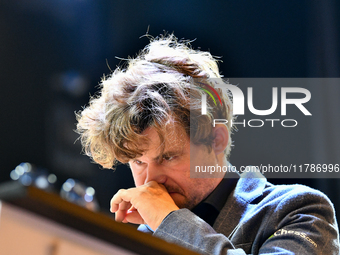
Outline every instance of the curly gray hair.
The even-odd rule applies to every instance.
[[[197,85],[203,83],[214,87],[214,79],[222,80],[218,70],[217,62],[210,53],[191,49],[189,42],[179,42],[173,34],[152,39],[150,44],[146,46],[136,58],[128,60],[128,65],[126,69],[117,68],[112,74],[101,81],[101,90],[99,94],[91,98],[88,106],[82,111],[77,114],[77,131],[80,135],[81,140],[85,153],[96,162],[106,168],[113,168],[117,160],[125,164],[131,159],[141,156],[143,152],[137,145],[146,138],[141,133],[151,126],[156,129],[163,142],[165,126],[176,123],[183,127],[192,142],[196,144],[206,144],[210,149],[213,141],[212,123],[213,119],[228,119],[227,127],[229,132],[229,141],[225,153],[227,157],[230,152],[232,142],[230,137],[231,131],[232,105],[228,95],[222,95],[221,90],[217,89],[224,104],[215,106],[211,99],[208,100],[207,115],[201,115],[201,97],[203,92]]]

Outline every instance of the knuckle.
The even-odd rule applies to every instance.
[[[147,185],[144,186],[149,187],[154,187],[158,184],[157,183],[156,181],[151,181],[145,184]]]
[[[127,190],[124,189],[120,189],[112,198],[110,202],[111,204],[115,202],[116,200],[120,200],[120,199],[125,191]]]
[[[115,194],[118,195],[119,195],[125,192],[127,190],[125,189],[122,189],[118,190],[119,191]]]

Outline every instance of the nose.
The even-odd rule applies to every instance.
[[[165,183],[167,178],[164,172],[164,170],[162,166],[160,164],[156,163],[149,163],[147,167],[147,173],[145,181],[145,183],[147,183],[151,181],[155,181],[160,184],[164,184]]]

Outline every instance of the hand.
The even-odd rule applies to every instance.
[[[128,222],[136,224],[146,224],[154,230],[156,230],[166,216],[171,212],[179,209],[163,185],[153,181],[150,182],[138,187],[125,190],[121,189],[115,194],[111,200],[111,212],[115,213],[115,221],[127,223]]]

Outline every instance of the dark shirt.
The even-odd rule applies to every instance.
[[[218,185],[212,192],[208,197],[198,204],[192,211],[194,213],[206,222],[212,226],[221,210],[226,203],[227,199],[234,189],[236,185],[239,178],[239,173],[227,173]]]

